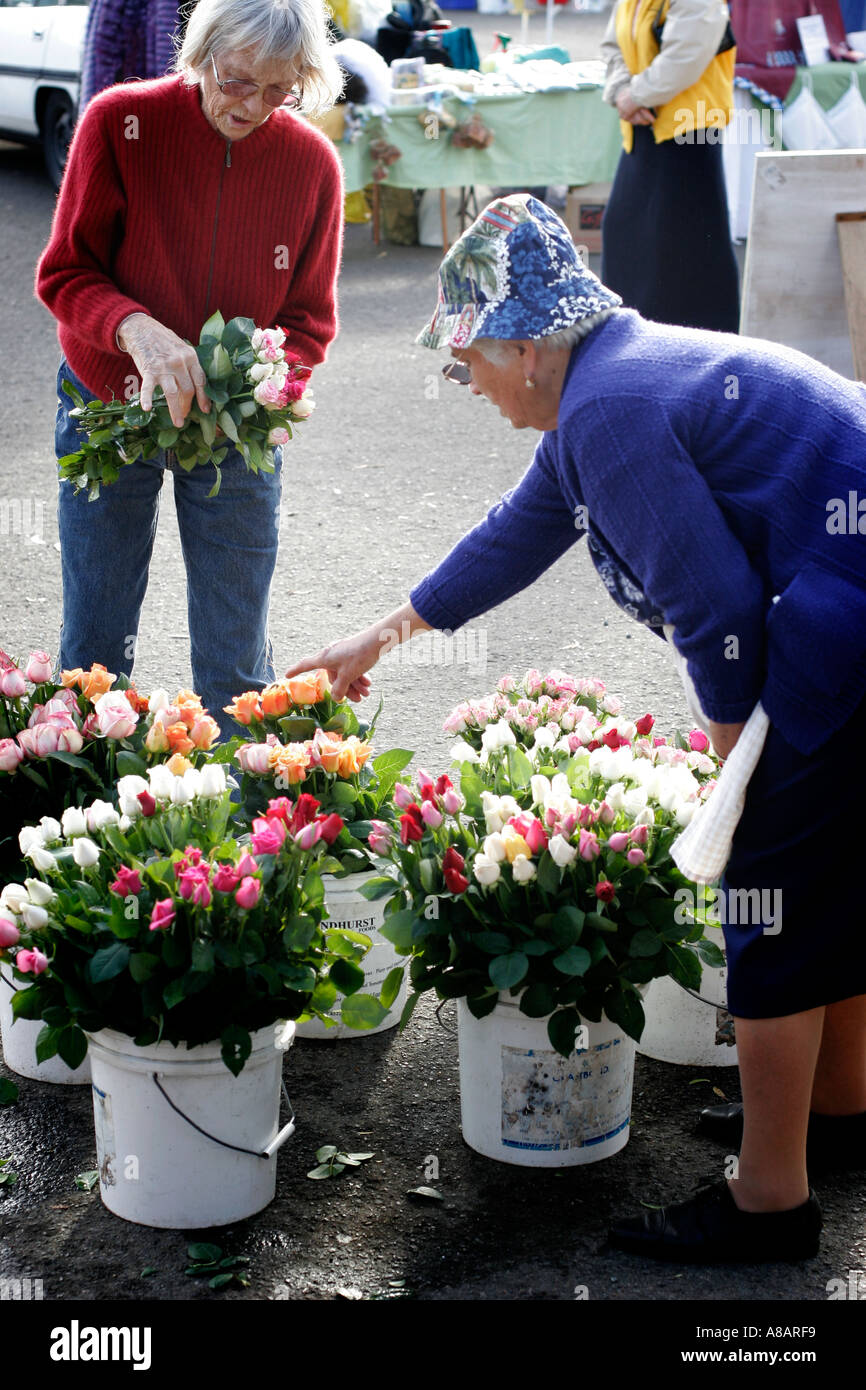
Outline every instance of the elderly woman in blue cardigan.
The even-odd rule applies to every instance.
[[[491,204],[451,250],[440,268],[438,307],[420,343],[452,350],[445,374],[496,404],[516,428],[542,432],[527,474],[413,591],[401,610],[291,668],[328,667],[336,695],[359,699],[370,690],[366,673],[393,640],[427,628],[455,629],[532,583],[585,533],[596,566],[612,597],[633,616],[671,636],[717,752],[725,759],[760,716],[762,736],[732,844],[722,888],[782,890],[783,922],[726,925],[729,1007],[736,1021],[743,1104],[703,1111],[702,1127],[730,1147],[742,1141],[737,1178],[703,1187],[691,1200],[616,1222],[610,1240],[621,1248],[677,1260],[801,1259],[817,1253],[822,1215],[806,1174],[832,1163],[866,1165],[866,940],[856,899],[841,897],[827,851],[841,833],[851,851],[862,819],[857,761],[861,761],[866,689],[866,499],[866,399],[866,390],[794,350],[736,336],[653,324],[627,308],[580,263],[564,224],[534,198],[518,194]]]

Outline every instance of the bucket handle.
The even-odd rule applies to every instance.
[[[0,978],[12,992],[20,992],[21,988],[15,984],[13,980],[7,978],[0,969]]]
[[[256,1151],[224,1141],[205,1130],[184,1113],[172,1100],[161,1084],[158,1074],[154,1072],[151,1077],[156,1087],[172,1109],[193,1128],[216,1144],[229,1149],[258,1158],[269,1160],[273,1155],[294,1133],[296,1119],[285,1084],[281,1077],[281,1090],[289,1110],[291,1118],[270,1144],[264,1150]]]

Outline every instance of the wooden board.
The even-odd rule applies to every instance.
[[[862,211],[866,197],[866,150],[814,152],[766,152],[756,155],[749,237],[747,245],[740,332],[750,336],[769,339],[804,351],[847,377],[854,377],[854,370],[835,213]]]
[[[866,381],[866,210],[856,213],[836,213],[836,221],[843,275],[843,283],[855,376],[860,381]]]

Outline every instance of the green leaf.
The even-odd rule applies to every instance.
[[[554,989],[553,985],[543,982],[537,982],[530,985],[522,994],[519,1001],[520,1011],[529,1017],[538,1018],[545,1017],[553,1013],[555,1006]]]
[[[204,940],[197,940],[193,942],[191,956],[191,967],[193,971],[208,973],[214,971],[214,948],[212,943]]]
[[[44,1024],[37,1036],[35,1052],[37,1062],[42,1063],[57,1055],[60,1030]]]
[[[397,953],[401,955],[410,955],[413,947],[413,929],[420,920],[412,909],[401,909],[396,912],[387,916],[380,929],[380,934],[393,944]]]
[[[157,443],[161,449],[169,449],[174,447],[180,436],[180,430],[175,427],[168,429],[162,429],[157,432]]]
[[[403,983],[404,973],[404,966],[395,966],[387,975],[380,992],[380,1001],[384,1009],[389,1010],[397,998]]]
[[[526,955],[520,951],[513,951],[507,954],[495,957],[489,964],[488,972],[491,983],[501,991],[514,987],[524,979],[529,968],[529,961]]]
[[[187,1251],[187,1255],[190,1261],[199,1263],[218,1261],[222,1255],[222,1249],[214,1244],[204,1243],[195,1243],[188,1246]]]
[[[613,934],[617,932],[617,927],[615,922],[601,914],[596,912],[588,912],[585,918],[585,927],[607,934]]]
[[[518,748],[509,746],[506,750],[506,758],[508,767],[509,777],[512,787],[523,788],[529,788],[531,778],[535,770],[527,756]]]
[[[358,800],[358,792],[349,782],[337,781],[330,787],[330,798],[337,807],[343,807],[350,806]]]
[[[202,328],[199,342],[203,343],[206,338],[210,337],[220,339],[226,327],[225,320],[218,309],[208,319]]]
[[[166,1008],[170,1010],[183,1001],[187,994],[187,987],[186,976],[180,976],[170,980],[163,990],[162,995]]]
[[[585,974],[591,963],[590,953],[583,947],[575,945],[570,947],[565,951],[554,957],[553,964],[557,970],[566,975],[573,976],[581,976]]]
[[[237,1024],[232,1024],[222,1031],[221,1038],[221,1055],[226,1065],[233,1075],[238,1076],[251,1052],[252,1043],[249,1031]]]
[[[610,990],[605,997],[604,1010],[609,1019],[620,1026],[627,1035],[639,1042],[645,1023],[645,1015],[640,997],[633,989]]]
[[[69,1025],[62,1029],[58,1037],[57,1052],[61,1059],[70,1069],[74,1070],[82,1064],[87,1054],[88,1045],[86,1036],[83,1030],[77,1025]]]
[[[146,776],[147,764],[139,755],[129,750],[122,749],[117,751],[116,762],[118,776],[135,775]]]
[[[629,945],[629,957],[650,957],[656,955],[661,950],[664,943],[659,935],[650,929],[642,929],[635,934]]]
[[[377,1027],[387,1016],[388,1010],[375,998],[370,995],[357,993],[344,1000],[341,1009],[341,1019],[348,1027],[362,1031]]]
[[[530,956],[539,956],[547,954],[556,949],[553,943],[537,938],[532,938],[521,943],[521,950],[526,954]]]
[[[337,1155],[339,1149],[334,1145],[326,1145],[319,1148],[316,1152],[316,1158],[318,1163],[323,1163]]]
[[[15,1103],[19,1097],[19,1089],[15,1083],[4,1077],[0,1077],[0,1106],[10,1105]]]
[[[369,880],[359,888],[360,893],[367,901],[374,901],[386,896],[392,895],[397,891],[398,885],[395,879],[389,876],[381,876]]]
[[[239,443],[239,437],[237,427],[233,418],[227,408],[219,412],[218,421],[219,426],[227,437],[235,443]]]
[[[696,951],[704,963],[713,968],[724,968],[726,961],[725,955],[717,944],[704,938],[696,944]]]
[[[306,1174],[307,1178],[314,1180],[321,1180],[330,1178],[333,1174],[331,1163],[327,1162],[321,1164]]]
[[[99,1174],[98,1170],[87,1170],[76,1175],[74,1181],[77,1189],[89,1192],[95,1188],[99,1179]]]
[[[574,945],[579,941],[585,921],[585,913],[570,903],[562,907],[555,913],[551,926],[551,934],[553,942],[559,947],[564,948]]]
[[[663,961],[667,972],[675,980],[686,988],[699,991],[701,983],[702,971],[700,962],[696,954],[687,947],[683,947],[668,943],[663,949]]]
[[[482,931],[472,935],[472,944],[488,954],[501,954],[510,950],[512,946],[511,938],[504,933],[493,931]]]
[[[235,1278],[234,1272],[221,1272],[209,1280],[209,1287],[214,1290],[222,1288],[233,1282]]]
[[[537,881],[540,888],[545,892],[554,894],[558,892],[562,876],[562,872],[553,859],[548,850],[540,856],[537,871]]]
[[[153,954],[145,952],[135,952],[130,956],[129,967],[131,978],[137,984],[143,983],[152,977],[160,963],[159,957]]]
[[[406,1002],[403,1009],[398,1027],[398,1033],[402,1033],[407,1026],[411,1018],[420,997],[420,993],[413,991],[408,994]]]
[[[317,725],[315,719],[307,716],[294,715],[282,717],[278,721],[278,726],[286,742],[297,742],[311,739],[315,733]]]
[[[96,952],[90,960],[87,967],[87,974],[92,983],[96,984],[103,983],[120,975],[127,967],[130,957],[130,948],[121,942],[116,942],[111,945]]]
[[[364,985],[366,976],[362,968],[350,961],[340,958],[331,965],[329,972],[329,977],[336,986],[339,991],[345,995],[352,995]]]
[[[425,1201],[443,1202],[444,1198],[438,1190],[428,1186],[420,1186],[413,1189],[408,1190],[406,1194],[408,1197]]]
[[[558,1010],[552,1014],[549,1020],[547,1030],[549,1039],[556,1052],[566,1058],[570,1057],[574,1050],[574,1046],[576,1031],[580,1023],[580,1016],[576,1009],[571,1008]]]

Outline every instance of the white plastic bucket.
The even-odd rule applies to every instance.
[[[239,1076],[235,1078],[222,1061],[219,1041],[189,1049],[166,1042],[138,1048],[129,1036],[107,1029],[89,1036],[100,1197],[107,1208],[123,1219],[147,1226],[172,1229],[204,1228],[229,1224],[257,1213],[275,1197],[276,1151],[294,1130],[294,1119],[280,1131],[279,1122],[283,1051],[291,1044],[295,1025],[281,1022],[252,1034],[252,1051]]]
[[[547,1018],[533,1019],[521,1013],[516,999],[504,993],[492,1014],[477,1021],[462,998],[457,1000],[462,1130],[465,1142],[482,1155],[510,1164],[555,1168],[592,1163],[616,1153],[628,1143],[634,1070],[634,1042],[604,1016],[600,1023],[586,1022],[588,1046],[579,1048],[566,1060],[552,1048],[547,1032]]]
[[[322,875],[329,924],[359,931],[370,937],[373,944],[361,963],[365,973],[365,984],[360,992],[378,997],[388,973],[402,962],[393,945],[379,932],[384,920],[384,900],[369,901],[360,893],[360,888],[379,873],[376,869],[339,879],[329,874]],[[328,1015],[336,1020],[336,1026],[328,1027],[317,1018],[297,1025],[296,1036],[301,1039],[334,1040],[359,1040],[395,1027],[399,1022],[408,992],[408,981],[405,975],[401,989],[386,1017],[377,1027],[367,1030],[352,1029],[340,1022],[340,997]]]
[[[13,989],[7,981],[7,969],[0,973],[0,1034],[5,1065],[12,1071],[25,1078],[61,1085],[88,1085],[91,1079],[89,1056],[74,1070],[68,1067],[58,1055],[39,1064],[36,1059],[36,1040],[44,1025],[41,1020],[13,1019],[12,1008]],[[15,980],[14,990],[31,988],[26,984]]]
[[[652,980],[644,1006],[646,1025],[637,1049],[641,1054],[662,1062],[700,1067],[738,1065],[733,1020],[726,1007],[727,967],[712,968],[704,964],[699,999],[689,993],[670,977]],[[724,950],[724,938],[720,927],[707,926],[706,937]]]

